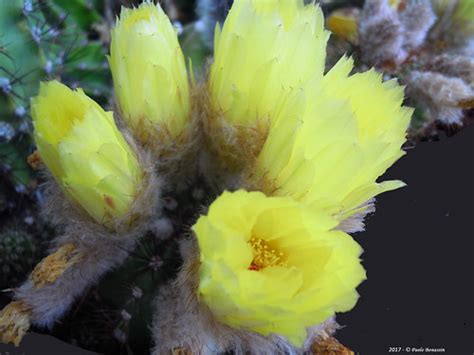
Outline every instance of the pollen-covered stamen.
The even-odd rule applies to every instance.
[[[287,263],[284,259],[284,254],[280,251],[271,247],[267,242],[261,239],[257,238],[251,238],[249,242],[252,248],[254,257],[248,269],[257,271],[267,267],[274,266],[287,266]]]

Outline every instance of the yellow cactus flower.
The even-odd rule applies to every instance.
[[[400,181],[375,182],[404,152],[400,149],[405,140],[405,133],[410,121],[412,109],[401,106],[404,94],[403,89],[393,80],[383,83],[381,75],[372,70],[364,73],[348,76],[353,66],[352,60],[343,57],[339,62],[322,80],[314,81],[291,100],[299,103],[279,112],[279,117],[271,129],[267,140],[257,160],[255,170],[250,179],[256,186],[268,195],[288,195],[300,201],[317,206],[341,220],[363,211],[367,202],[380,193],[404,186]]]
[[[301,347],[306,337],[306,328],[321,323],[338,312],[344,312],[353,308],[359,296],[355,289],[365,278],[365,272],[358,259],[363,249],[348,235],[333,229],[339,222],[321,211],[308,211],[307,207],[288,198],[267,197],[259,192],[248,192],[241,190],[233,193],[225,192],[211,204],[207,217],[202,215],[193,227],[200,249],[200,263],[198,293],[201,300],[207,305],[218,320],[227,325],[257,332],[263,335],[276,334],[287,337],[294,346]]]
[[[457,6],[453,15],[453,22],[459,27],[461,32],[465,33],[465,35],[472,36],[474,35],[474,2],[471,0],[458,0]]]
[[[358,31],[359,9],[355,8],[344,8],[331,12],[327,19],[327,26],[329,30],[335,34],[343,39],[352,43],[357,43],[358,39]]]
[[[111,112],[106,112],[80,89],[75,91],[56,81],[41,84],[39,95],[33,99],[31,111],[35,127],[35,139],[41,158],[69,199],[84,209],[98,222],[107,225],[112,219],[124,217],[133,202],[142,176],[142,171],[135,155],[116,126]]]
[[[141,142],[148,144],[167,138],[176,139],[184,130],[188,121],[190,102],[187,73],[183,55],[177,37],[176,31],[163,11],[159,4],[143,3],[138,8],[132,9],[122,8],[120,18],[112,31],[109,61],[113,78],[116,97],[124,119]]]
[[[450,32],[456,33],[457,35],[462,34],[466,36],[470,36],[474,35],[474,1],[470,0],[431,0],[434,9],[439,18],[443,21],[450,19],[449,24]]]
[[[303,0],[292,1],[282,0],[240,0],[234,2],[221,30],[216,26],[214,50],[214,61],[211,67],[208,85],[212,113],[209,118],[210,141],[225,140],[217,143],[216,150],[225,154],[228,144],[233,144],[231,150],[236,147],[245,147],[244,142],[254,144],[253,153],[262,147],[260,143],[264,141],[268,126],[274,115],[276,109],[289,92],[300,87],[313,77],[322,76],[324,68],[325,54],[325,47],[329,34],[324,28],[323,14],[317,6],[305,6]]]
[[[389,3],[391,7],[397,9],[400,5],[402,2],[402,0],[389,0]]]

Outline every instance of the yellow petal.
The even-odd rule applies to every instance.
[[[275,104],[287,91],[300,86],[311,78],[322,75],[324,69],[325,47],[329,34],[324,31],[324,19],[319,7],[312,5],[305,6],[302,0],[293,1],[279,0],[240,0],[234,2],[222,29],[216,28],[214,61],[211,67],[209,83],[211,95],[211,103],[215,112],[222,112],[225,120],[235,125],[252,125],[256,120],[273,119]]]
[[[392,164],[405,153],[400,149],[405,140],[405,134],[413,110],[402,106],[403,96],[403,89],[393,80],[383,83],[381,75],[372,70],[364,73],[349,76],[352,66],[352,60],[343,57],[322,79],[309,82],[297,95],[303,95],[305,99],[298,99],[299,105],[295,115],[284,109],[278,111],[278,116],[258,157],[254,171],[250,179],[268,195],[289,196],[303,202],[323,209],[340,220],[347,218],[359,211],[359,207],[380,193],[403,186],[400,182],[380,184],[376,181]]]

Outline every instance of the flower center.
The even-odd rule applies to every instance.
[[[265,241],[261,239],[257,238],[251,238],[249,242],[253,250],[254,257],[248,269],[257,271],[267,267],[274,266],[287,266],[287,263],[284,259],[283,253],[273,248]]]

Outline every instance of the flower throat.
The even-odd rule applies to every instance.
[[[276,266],[287,266],[287,263],[284,259],[283,253],[269,246],[267,242],[261,239],[257,238],[251,238],[249,243],[252,248],[253,253],[254,257],[248,269],[256,271],[263,269],[267,267]]]

